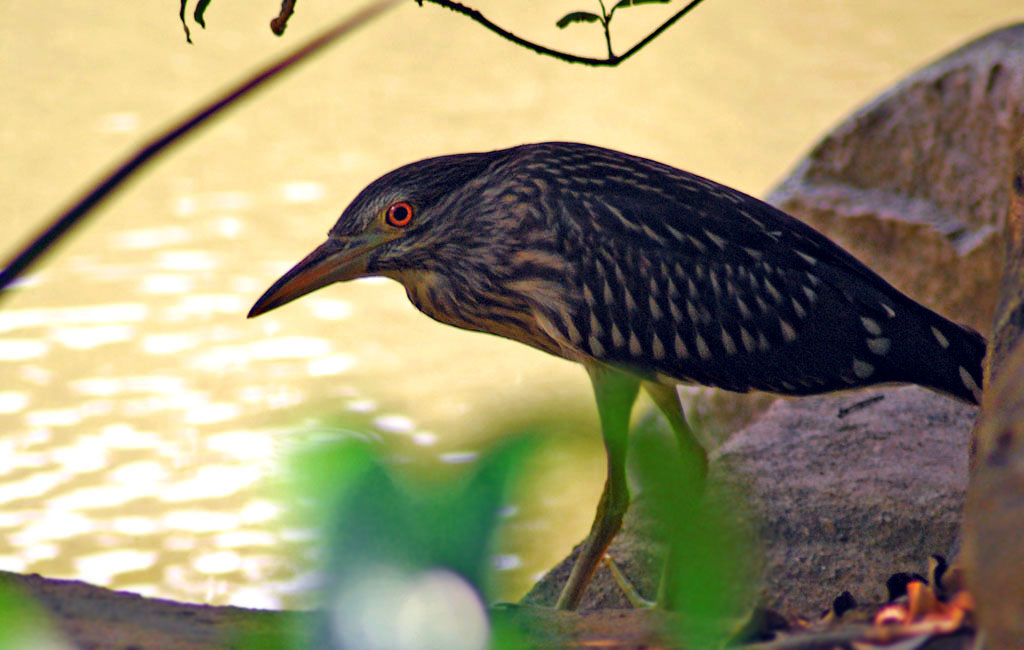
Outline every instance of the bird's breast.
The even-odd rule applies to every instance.
[[[583,340],[572,325],[569,308],[563,296],[565,289],[554,282],[533,277],[525,277],[495,284],[463,283],[456,277],[436,272],[416,272],[396,277],[405,287],[409,299],[415,307],[428,316],[440,322],[464,329],[483,332],[521,342],[563,358],[580,360],[580,355],[570,332],[575,330],[578,341]]]

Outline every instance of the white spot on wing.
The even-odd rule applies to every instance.
[[[669,303],[670,312],[673,318],[674,322],[679,323],[683,321],[683,316],[675,301]]]
[[[880,304],[890,318],[896,317],[896,313],[890,306],[883,302],[880,302]]]
[[[725,240],[717,235],[706,229],[703,229],[705,235],[720,249],[724,250],[725,246]]]
[[[749,353],[751,353],[755,350],[756,343],[750,333],[744,328],[740,326],[740,334],[741,340],[745,350]]]
[[[612,336],[612,343],[615,348],[621,348],[625,344],[625,340],[621,332],[617,326],[617,324],[613,323],[611,332]]]
[[[980,388],[971,375],[962,365],[958,369],[961,380],[965,386],[971,391],[975,398],[980,400],[981,390]]]
[[[654,321],[658,321],[662,319],[663,314],[654,297],[655,296],[649,296],[649,304],[651,316]]]
[[[810,255],[800,251],[796,249],[795,253],[810,264],[813,265],[817,264],[817,259]]]
[[[869,377],[873,374],[875,369],[873,365],[858,359],[853,359],[853,371],[856,376],[861,379],[865,379]]]
[[[878,322],[871,318],[867,317],[861,317],[861,322],[865,329],[871,334],[876,336],[881,334],[882,330]]]
[[[867,341],[868,348],[873,353],[880,356],[887,354],[891,346],[891,340],[888,338],[869,338]]]
[[[695,338],[695,342],[699,355],[702,359],[706,360],[711,358],[711,354],[710,350],[702,336],[698,333]]]
[[[947,338],[938,330],[935,326],[931,327],[931,331],[933,335],[940,345],[944,349],[948,348],[950,344]]]
[[[677,332],[674,339],[674,349],[677,357],[682,358],[689,358],[689,353],[684,343],[680,337]]]
[[[652,338],[652,345],[651,343],[652,353],[654,358],[660,360],[665,358],[665,349],[663,344],[657,334],[654,334]]]
[[[806,311],[795,298],[791,298],[791,302],[794,308],[795,313],[797,317],[803,319],[806,315]]]
[[[736,300],[737,306],[743,319],[748,320],[752,317],[752,315],[748,307],[744,301],[737,295]]]
[[[732,355],[736,353],[737,349],[734,340],[723,327],[721,330],[721,338],[723,346],[725,350],[728,355]]]
[[[642,355],[643,351],[639,341],[635,333],[631,331],[629,341],[629,350],[632,355],[638,357]]]
[[[780,328],[783,337],[786,342],[793,342],[796,338],[796,333],[793,327],[786,321],[782,319],[779,320]]]

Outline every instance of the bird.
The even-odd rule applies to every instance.
[[[670,424],[688,470],[700,484],[707,473],[707,454],[687,424],[676,386],[696,383],[742,393],[755,390],[795,397],[891,383],[917,384],[968,403],[979,403],[986,341],[977,331],[947,319],[907,296],[817,230],[761,200],[698,175],[642,157],[592,145],[568,142],[543,142],[484,152],[444,155],[406,164],[378,178],[357,194],[328,233],[327,240],[276,281],[256,302],[247,316],[254,317],[328,285],[366,276],[381,276],[401,282],[411,303],[427,316],[452,326],[508,338],[584,366],[592,382],[607,459],[607,475],[593,524],[555,606],[560,609],[577,608],[629,505],[625,461],[631,409],[642,387]]]

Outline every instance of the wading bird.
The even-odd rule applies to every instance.
[[[898,291],[874,272],[814,229],[760,200],[688,172],[636,156],[582,144],[556,142],[525,145],[497,151],[441,156],[405,165],[372,182],[347,207],[322,244],[272,285],[248,313],[254,317],[331,283],[367,276],[384,276],[399,281],[418,310],[443,323],[509,338],[584,365],[593,384],[608,461],[607,478],[593,525],[556,607],[574,609],[621,522],[629,502],[624,465],[630,412],[641,385],[650,394],[671,425],[692,474],[703,481],[707,456],[688,428],[676,391],[677,383],[695,383],[741,392],[754,389],[786,395],[809,395],[890,382],[915,383],[971,403],[979,402],[986,342],[979,333],[944,318]]]

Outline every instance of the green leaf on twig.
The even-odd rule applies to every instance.
[[[563,29],[570,24],[577,22],[596,22],[600,20],[600,16],[590,12],[579,11],[575,12],[572,12],[564,16],[556,23],[558,27]]]
[[[666,4],[672,0],[621,0],[614,6],[613,10],[619,8],[647,4],[653,4],[657,3],[662,4]]]

